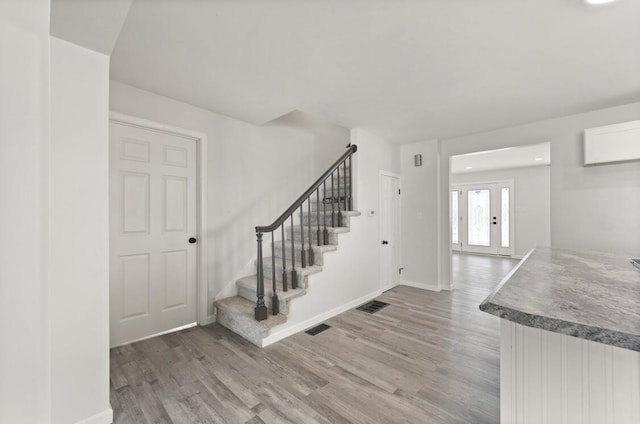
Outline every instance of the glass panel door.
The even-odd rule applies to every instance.
[[[475,246],[483,246],[487,247],[491,246],[491,225],[490,221],[491,209],[491,189],[480,189],[476,190],[467,190],[468,216],[468,245]]]
[[[452,250],[473,253],[508,255],[513,255],[514,235],[512,230],[513,222],[513,181],[502,181],[498,182],[455,185],[451,187],[451,234]]]

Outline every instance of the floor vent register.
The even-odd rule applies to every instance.
[[[330,326],[326,324],[321,324],[317,326],[307,330],[304,332],[310,335],[314,336],[330,328]]]
[[[357,310],[360,310],[368,313],[373,314],[377,312],[390,304],[376,300],[373,300],[373,301],[368,302],[358,307]]]

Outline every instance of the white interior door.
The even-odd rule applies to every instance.
[[[481,183],[452,186],[451,191],[451,238],[453,250],[472,253],[504,255],[512,255],[514,242],[513,221],[513,184],[510,180],[492,183]]]
[[[385,174],[380,175],[380,196],[381,202],[380,213],[381,255],[380,269],[382,281],[382,290],[390,289],[399,283],[400,255],[400,181],[398,177]]]
[[[195,238],[197,229],[196,184],[196,143],[192,140],[148,129],[111,122],[110,127],[110,342],[112,347],[196,322],[197,276],[197,247]]]

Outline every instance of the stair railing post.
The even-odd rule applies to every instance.
[[[319,193],[319,186],[316,191],[316,206],[317,228],[317,245],[321,247],[323,236],[320,227],[320,211],[321,207]],[[311,221],[311,216],[309,218]]]
[[[345,211],[349,210],[347,200],[347,189],[348,191],[347,184],[347,173],[346,160],[344,160],[342,165],[343,165],[344,193],[343,202],[344,200],[344,209]]]
[[[287,280],[286,254],[285,237],[284,228],[285,224],[284,222],[281,227],[282,233],[281,235],[282,237],[281,243],[282,247],[282,255],[283,273],[282,277],[283,285],[283,291],[286,292],[288,291]]]
[[[292,250],[291,254],[292,268],[291,283],[292,289],[296,289],[298,288],[297,273],[295,265],[295,238],[293,237],[294,229],[294,219],[292,214],[291,217],[291,231],[292,235],[291,240],[291,246]]]
[[[338,212],[338,227],[342,227],[342,221],[341,204],[342,200],[341,199],[341,191],[340,187],[341,183],[340,174],[340,168],[338,165],[337,172],[337,190],[338,196],[337,195]]]
[[[279,302],[277,294],[276,272],[275,261],[275,250],[274,237],[274,233],[272,230],[271,235],[271,247],[272,269],[272,315],[279,315]]]
[[[323,212],[322,217],[324,229],[323,234],[323,244],[326,245],[328,244],[328,240],[329,236],[326,224],[326,202],[325,202],[327,197],[326,194],[326,179],[323,183],[323,199],[322,203],[323,207]]]
[[[260,231],[256,234],[257,236],[257,303],[255,309],[255,318],[258,322],[266,319],[268,313],[267,308],[264,302],[264,280],[263,269],[262,246],[262,239],[263,235]]]
[[[335,198],[334,177],[334,173],[332,173],[331,176],[331,227],[336,227],[335,220]]]
[[[310,266],[314,264],[315,263],[314,259],[314,255],[312,247],[312,243],[311,214],[311,195],[307,200],[308,218],[309,216],[308,223],[308,234],[309,240],[308,244],[309,248],[308,255],[308,265]]]
[[[349,159],[349,192],[348,190],[349,195],[348,202],[348,210],[353,210],[352,197],[353,178],[352,174],[353,170],[352,165],[352,159],[351,154],[348,159]]]
[[[301,245],[301,267],[304,268],[306,267],[306,258],[305,239],[304,234],[303,213],[303,204],[301,204],[300,207],[300,223]],[[292,231],[293,233],[293,229],[292,227]]]

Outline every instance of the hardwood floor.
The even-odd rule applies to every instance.
[[[111,399],[115,423],[297,423],[499,423],[499,320],[478,310],[478,305],[518,261],[508,259],[466,255],[453,255],[455,289],[450,292],[431,292],[403,286],[396,287],[377,298],[391,304],[373,315],[353,309],[325,322],[332,328],[315,336],[300,333],[262,350],[216,324],[161,336],[111,350]]]

